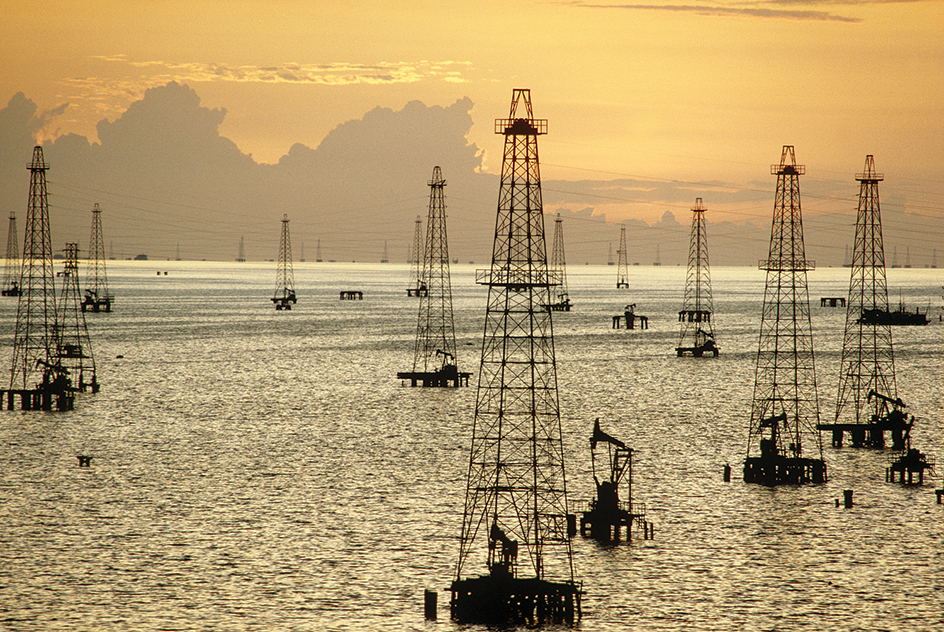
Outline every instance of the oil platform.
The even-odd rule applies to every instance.
[[[414,238],[410,253],[410,281],[407,288],[407,295],[410,297],[420,297],[428,294],[428,289],[424,284],[422,277],[423,267],[422,261],[424,260],[421,217],[418,215],[415,222]]]
[[[618,260],[617,289],[629,289],[628,278],[628,257],[626,241],[626,231],[625,226],[621,226],[620,241],[618,252]]]
[[[569,296],[566,278],[566,262],[564,248],[562,220],[558,212],[555,222],[555,229],[550,263],[549,268],[555,276],[560,279],[560,284],[556,288],[556,301],[551,303],[550,308],[556,311],[570,311],[572,306]]]
[[[568,512],[551,311],[549,295],[558,282],[549,272],[546,259],[537,138],[547,132],[547,120],[533,118],[529,89],[514,89],[509,118],[496,120],[495,132],[504,136],[504,153],[491,269],[477,271],[477,281],[489,287],[459,555],[451,591],[451,616],[456,622],[512,625],[571,624],[581,617],[581,590],[575,580]],[[481,576],[464,576],[484,571]]]
[[[445,181],[439,166],[435,166],[428,184],[430,188],[426,237],[423,262],[417,286],[426,290],[418,294],[420,302],[412,372],[398,372],[397,379],[410,380],[411,386],[440,387],[451,387],[467,386],[471,373],[459,371],[457,363],[457,350],[454,325],[444,195]]]
[[[805,173],[805,167],[796,164],[794,146],[784,146],[780,164],[772,166],[771,173],[778,177],[768,258],[759,262],[759,268],[767,271],[747,451],[743,472],[745,482],[769,485],[816,483],[825,483],[827,475],[820,436],[816,428],[819,415],[807,279],[806,272],[814,268],[814,262],[806,260],[803,238],[799,183],[799,176]],[[812,443],[816,456],[806,457],[803,450],[805,440]]]
[[[853,447],[885,448],[886,443],[885,432],[891,433],[893,449],[904,450],[913,421],[903,410],[907,407],[897,395],[891,323],[862,318],[865,313],[888,313],[888,302],[885,263],[878,183],[883,180],[882,174],[876,172],[873,155],[867,155],[863,172],[856,175],[860,188],[846,317],[835,415],[833,423],[817,425],[819,430],[832,432],[832,447],[842,447],[844,436],[848,432]]]
[[[292,258],[288,215],[283,213],[278,263],[275,293],[272,300],[277,311],[292,309],[292,305],[297,303]]]
[[[17,232],[15,212],[11,212],[9,220],[8,240],[6,254],[4,279],[0,291],[0,295],[5,296],[20,296],[20,276],[22,263],[19,256],[17,241]]]
[[[654,530],[651,524],[645,517],[645,508],[638,503],[633,503],[633,462],[634,450],[626,446],[624,442],[611,436],[602,430],[597,418],[590,441],[593,475],[596,488],[596,497],[581,511],[580,530],[581,535],[591,537],[603,543],[621,542],[624,532],[626,541],[632,540],[633,526],[642,531],[643,539],[650,539]],[[608,471],[607,478],[601,482],[597,476],[596,457],[597,444],[607,445],[608,463]],[[626,501],[619,500],[619,486],[625,481],[627,489]]]
[[[58,351],[60,326],[58,321],[46,184],[46,172],[49,167],[44,161],[42,146],[35,146],[31,162],[27,167],[31,172],[29,202],[24,238],[23,262],[13,345],[13,357],[9,389],[0,392],[0,406],[14,411],[17,397],[23,410],[65,411],[73,409],[75,389],[72,384],[68,370],[62,366]]]
[[[90,237],[90,251],[87,266],[85,295],[81,303],[81,311],[104,312],[110,312],[113,298],[108,291],[101,217],[101,210],[98,203],[94,203],[92,214],[92,225]],[[179,245],[178,247],[178,261],[179,259]]]
[[[713,312],[705,220],[704,215],[706,210],[702,203],[702,198],[696,198],[696,203],[692,209],[693,215],[688,266],[683,309],[679,312],[680,332],[678,345],[675,349],[678,357],[689,354],[694,357],[702,357],[707,354],[717,357],[719,353],[715,340],[711,319]]]
[[[64,270],[57,274],[62,278],[62,283],[57,311],[58,317],[56,348],[56,363],[69,374],[78,392],[90,391],[94,394],[100,390],[100,385],[97,379],[94,358],[85,318],[85,310],[80,308],[78,276],[78,243],[67,243],[64,252]]]

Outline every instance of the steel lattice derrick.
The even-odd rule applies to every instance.
[[[626,230],[625,226],[621,226],[620,239],[620,243],[618,251],[618,270],[617,289],[622,288],[628,288],[628,255],[626,241]]]
[[[553,271],[557,275],[560,280],[560,284],[556,289],[557,298],[562,301],[567,299],[569,296],[566,277],[566,260],[564,246],[562,220],[558,212],[555,222],[555,228],[551,258],[549,269]]]
[[[805,172],[804,167],[796,165],[793,146],[784,146],[780,165],[772,166],[772,174],[778,176],[768,259],[760,262],[760,268],[767,271],[767,275],[758,349],[748,446],[748,456],[774,422],[773,434],[777,456],[789,458],[801,457],[805,440],[813,441],[820,461],[822,457],[822,445],[817,428],[819,411],[816,387],[812,333],[806,272],[814,267],[813,262],[805,260],[798,176]],[[779,422],[770,421],[783,414],[781,431]]]
[[[884,177],[875,171],[873,155],[866,155],[864,172],[856,175],[860,188],[843,346],[835,418],[838,423],[844,411],[856,423],[868,423],[873,414],[879,415],[884,402],[875,397],[870,408],[868,395],[872,390],[893,400],[898,399],[895,373],[891,324],[867,321],[861,317],[866,310],[888,311],[887,286],[878,184]]]
[[[80,392],[90,387],[94,391],[98,390],[94,358],[84,313],[80,306],[80,293],[78,279],[78,243],[67,243],[64,251],[65,255],[64,268],[60,275],[62,286],[59,296],[58,313],[58,323],[56,341],[55,364],[68,372]]]
[[[57,320],[55,287],[46,184],[46,172],[49,167],[44,161],[42,146],[35,146],[32,161],[27,167],[31,172],[29,199],[24,238],[21,292],[18,303],[14,340],[14,350],[11,371],[11,389],[32,389],[40,383],[54,361],[55,349],[55,333]]]
[[[418,214],[415,223],[414,237],[411,249],[410,256],[411,273],[410,274],[410,288],[420,289],[420,285],[423,268],[424,254],[423,250],[424,246],[424,242],[422,232],[422,223],[421,218]],[[416,295],[419,296],[419,291]]]
[[[711,318],[713,312],[705,216],[705,209],[701,198],[697,198],[693,208],[690,247],[683,308],[680,314],[680,325],[679,347],[699,348],[715,338]]]
[[[288,214],[283,214],[281,230],[276,286],[273,301],[290,301],[295,302],[295,286],[292,257]]]
[[[573,582],[574,572],[567,526],[567,502],[550,299],[552,288],[559,284],[559,275],[548,271],[536,136],[546,133],[546,120],[532,118],[529,90],[514,90],[510,118],[496,121],[496,133],[504,135],[504,154],[491,269],[477,273],[477,280],[489,286],[469,467],[467,492],[456,577],[469,568],[494,568],[501,550],[494,539],[495,527],[522,550],[511,572],[516,576],[551,577]]]
[[[20,280],[22,263],[20,259],[17,241],[17,229],[15,212],[10,212],[5,267],[5,274],[2,289],[5,295],[9,295],[13,296],[18,295]]]
[[[420,293],[420,301],[413,367],[413,372],[435,372],[447,366],[457,366],[457,349],[454,326],[444,194],[445,181],[439,166],[435,166],[428,185],[430,189],[425,246],[421,251],[417,245],[413,251],[424,254],[419,281],[425,291]],[[417,218],[417,231],[421,223]]]
[[[108,297],[107,277],[105,267],[105,254],[101,218],[101,210],[98,203],[95,203],[92,212],[92,222],[87,270],[86,275],[86,292],[91,292],[93,296],[104,299]]]

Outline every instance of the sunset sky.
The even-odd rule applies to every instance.
[[[0,106],[19,91],[36,103],[42,116],[39,141],[75,132],[97,143],[96,123],[116,119],[149,88],[176,81],[198,92],[202,107],[227,111],[218,132],[259,163],[277,163],[295,142],[315,149],[331,130],[380,106],[398,111],[411,101],[446,107],[467,96],[474,105],[468,141],[483,150],[483,170],[498,173],[502,143],[494,134],[493,119],[506,116],[512,87],[530,87],[537,117],[549,119],[549,134],[541,139],[542,177],[565,181],[628,178],[772,190],[770,170],[784,144],[792,144],[811,181],[835,182],[846,192],[809,203],[810,212],[848,210],[858,191],[853,175],[862,169],[865,154],[874,154],[887,196],[900,196],[905,210],[944,219],[944,1],[797,0],[640,2],[527,0],[426,2],[389,0],[301,1],[54,0],[42,3],[6,3],[0,43]],[[608,221],[658,219],[666,207],[619,204],[606,209]],[[606,199],[586,199],[586,204],[605,209]]]

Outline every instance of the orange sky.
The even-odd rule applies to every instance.
[[[380,105],[398,110],[411,100],[446,106],[467,95],[475,103],[470,141],[484,149],[486,170],[497,171],[500,147],[494,138],[492,120],[506,114],[512,87],[530,87],[537,116],[551,121],[541,147],[544,179],[579,180],[631,176],[698,182],[717,180],[743,187],[769,180],[769,164],[777,160],[782,144],[793,144],[810,177],[848,182],[855,196],[854,174],[872,152],[891,192],[899,185],[919,193],[920,207],[944,218],[944,1],[717,2],[504,1],[400,2],[396,0],[294,1],[54,0],[37,4],[7,2],[0,40],[0,102],[21,91],[44,111],[69,104],[42,132],[48,138],[73,131],[94,140],[96,122],[115,118],[147,88],[175,80],[195,88],[206,107],[228,110],[220,132],[260,162],[276,162],[296,141],[315,148],[331,129]]]

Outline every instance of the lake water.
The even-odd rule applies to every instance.
[[[418,299],[407,297],[408,265],[296,263],[298,303],[287,313],[273,310],[275,263],[114,262],[108,268],[115,312],[87,315],[102,392],[78,396],[74,412],[0,412],[0,628],[16,630],[450,630],[447,593],[457,559],[475,388],[449,389],[404,388],[394,375],[411,368]],[[616,267],[570,266],[568,276],[575,311],[553,315],[570,502],[588,500],[593,490],[588,442],[594,419],[637,450],[635,492],[655,524],[655,538],[608,547],[578,537],[573,544],[577,574],[586,592],[581,630],[944,630],[944,507],[935,504],[934,487],[941,488],[944,326],[937,321],[943,276],[940,270],[888,270],[890,301],[934,310],[931,326],[894,328],[898,392],[918,419],[912,443],[939,463],[930,483],[909,488],[883,481],[892,452],[825,448],[830,481],[822,486],[771,489],[741,482],[765,273],[749,268],[712,268],[718,359],[675,356],[685,267],[632,267],[629,290],[615,290]],[[835,405],[844,309],[819,307],[820,296],[846,296],[849,272],[840,268],[809,273],[821,416],[828,421]],[[452,275],[460,370],[478,371],[487,287],[474,285],[474,265],[454,265]],[[0,301],[0,361],[10,363],[15,298]],[[649,331],[612,330],[611,319],[629,302],[650,319]],[[423,589],[439,590],[440,621],[423,621]],[[853,510],[834,506],[844,489],[855,490]],[[364,301],[338,301],[340,290],[363,290]],[[78,468],[77,454],[94,456],[90,468]],[[734,468],[732,483],[721,481],[725,462]]]

